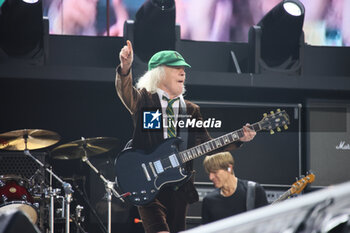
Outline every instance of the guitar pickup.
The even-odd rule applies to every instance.
[[[173,167],[178,167],[179,166],[179,162],[175,154],[171,154],[173,155],[169,156],[169,159],[172,167],[175,168]]]
[[[162,165],[160,160],[158,160],[153,163],[157,173],[159,174],[165,171],[164,170],[164,169]]]

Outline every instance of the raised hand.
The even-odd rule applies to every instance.
[[[127,41],[127,45],[124,46],[121,50],[119,54],[121,71],[122,74],[127,74],[129,71],[131,67],[133,60],[133,50],[131,42],[128,39]]]

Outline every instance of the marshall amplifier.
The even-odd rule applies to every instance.
[[[315,181],[312,185],[316,187],[319,186],[326,186],[335,184],[345,182],[350,180],[349,163],[350,165],[350,103],[348,102],[320,100],[309,100],[306,107],[307,119],[307,163],[308,169],[315,173],[316,178]]]
[[[214,138],[218,137],[230,132],[240,129],[247,123],[252,124],[261,120],[264,113],[269,113],[277,109],[284,110],[289,115],[290,123],[287,130],[282,129],[279,133],[276,129],[274,135],[267,131],[259,131],[253,141],[245,143],[239,149],[231,151],[235,161],[234,170],[237,177],[243,179],[255,181],[261,184],[286,185],[290,185],[295,181],[295,177],[302,175],[301,167],[302,163],[301,152],[301,114],[301,104],[271,103],[250,103],[228,102],[205,102],[195,101],[201,108],[201,112],[204,120],[213,119],[222,123],[220,127],[214,127],[208,128],[210,135]],[[204,155],[194,160],[195,178],[196,182],[211,182],[203,168]]]

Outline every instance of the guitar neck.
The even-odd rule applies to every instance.
[[[208,153],[225,146],[236,141],[237,141],[244,136],[243,128],[240,129],[229,133],[196,146],[181,152],[179,152],[179,156],[182,162],[183,163],[187,162]],[[258,122],[251,125],[250,124],[250,128],[257,132],[261,130],[260,122]]]
[[[310,173],[310,174],[294,183],[290,189],[289,189],[284,193],[276,200],[271,204],[273,204],[277,203],[286,199],[290,196],[294,194],[298,194],[305,188],[308,183],[312,183],[314,181],[315,177],[316,176],[312,173]]]
[[[289,189],[284,193],[277,199],[273,202],[270,204],[274,204],[282,201],[286,199],[292,194],[291,189]]]

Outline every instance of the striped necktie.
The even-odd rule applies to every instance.
[[[173,108],[172,106],[175,101],[179,100],[179,97],[173,99],[169,99],[165,96],[161,97],[168,102],[168,104],[166,110],[168,125],[167,131],[168,137],[168,138],[175,137],[176,137],[176,130],[174,125],[175,121],[175,117],[174,113]]]

